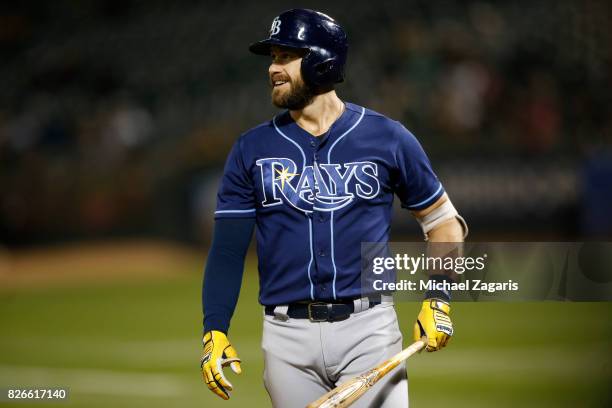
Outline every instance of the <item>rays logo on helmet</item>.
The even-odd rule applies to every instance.
[[[277,35],[280,31],[281,21],[279,17],[275,17],[272,23],[270,30],[270,36],[272,36]]]
[[[299,174],[294,160],[286,158],[267,158],[257,160],[256,164],[260,167],[264,200],[261,204],[265,207],[280,205],[287,203],[299,210],[308,213],[314,210],[321,211],[332,211],[340,209],[350,204],[357,197],[369,200],[378,195],[380,188],[377,164],[368,161],[340,164],[332,163],[326,164],[322,163],[304,167]]]

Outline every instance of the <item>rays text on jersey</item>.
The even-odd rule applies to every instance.
[[[255,161],[260,170],[264,200],[261,204],[266,207],[287,203],[304,212],[321,211],[335,211],[348,205],[357,197],[368,200],[373,198],[379,193],[380,187],[377,164],[369,161],[360,161],[341,164],[335,163],[319,163],[315,162],[313,166],[304,166],[300,173],[294,161],[288,158],[265,158]]]

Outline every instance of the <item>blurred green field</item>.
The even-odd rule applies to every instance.
[[[192,261],[165,277],[73,285],[69,286],[0,288],[0,387],[38,387],[69,386],[71,395],[68,402],[43,405],[78,407],[266,407],[271,405],[262,384],[261,309],[257,303],[257,280],[253,260],[249,261],[238,308],[230,330],[230,337],[243,361],[243,376],[230,376],[236,390],[228,402],[221,401],[206,389],[200,378],[198,363],[200,351],[200,294],[202,261],[195,255]],[[611,303],[456,303],[452,312],[457,332],[449,347],[440,353],[416,355],[409,361],[411,407],[611,407]],[[417,303],[397,305],[406,341],[418,308]],[[42,405],[21,402],[1,405],[24,407]]]

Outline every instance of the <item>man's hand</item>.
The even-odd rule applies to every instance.
[[[421,310],[414,325],[413,336],[415,341],[419,340],[425,334],[428,343],[426,349],[429,352],[436,351],[446,346],[450,338],[453,334],[453,328],[451,320],[449,316],[450,310],[450,305],[446,302],[439,299],[426,299],[422,304]]]
[[[241,373],[240,361],[235,350],[231,345],[223,332],[213,330],[205,333],[203,340],[204,346],[203,355],[200,362],[203,378],[209,389],[223,399],[227,401],[230,397],[229,393],[233,388],[231,384],[226,378],[223,373],[223,367],[230,365],[232,370],[237,374]]]

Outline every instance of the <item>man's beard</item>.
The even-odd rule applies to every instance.
[[[290,87],[289,91],[282,93],[276,93],[274,87],[272,90],[272,103],[277,107],[292,110],[299,110],[309,105],[313,100],[316,94],[312,88],[305,83],[301,78],[297,80],[288,82]]]

